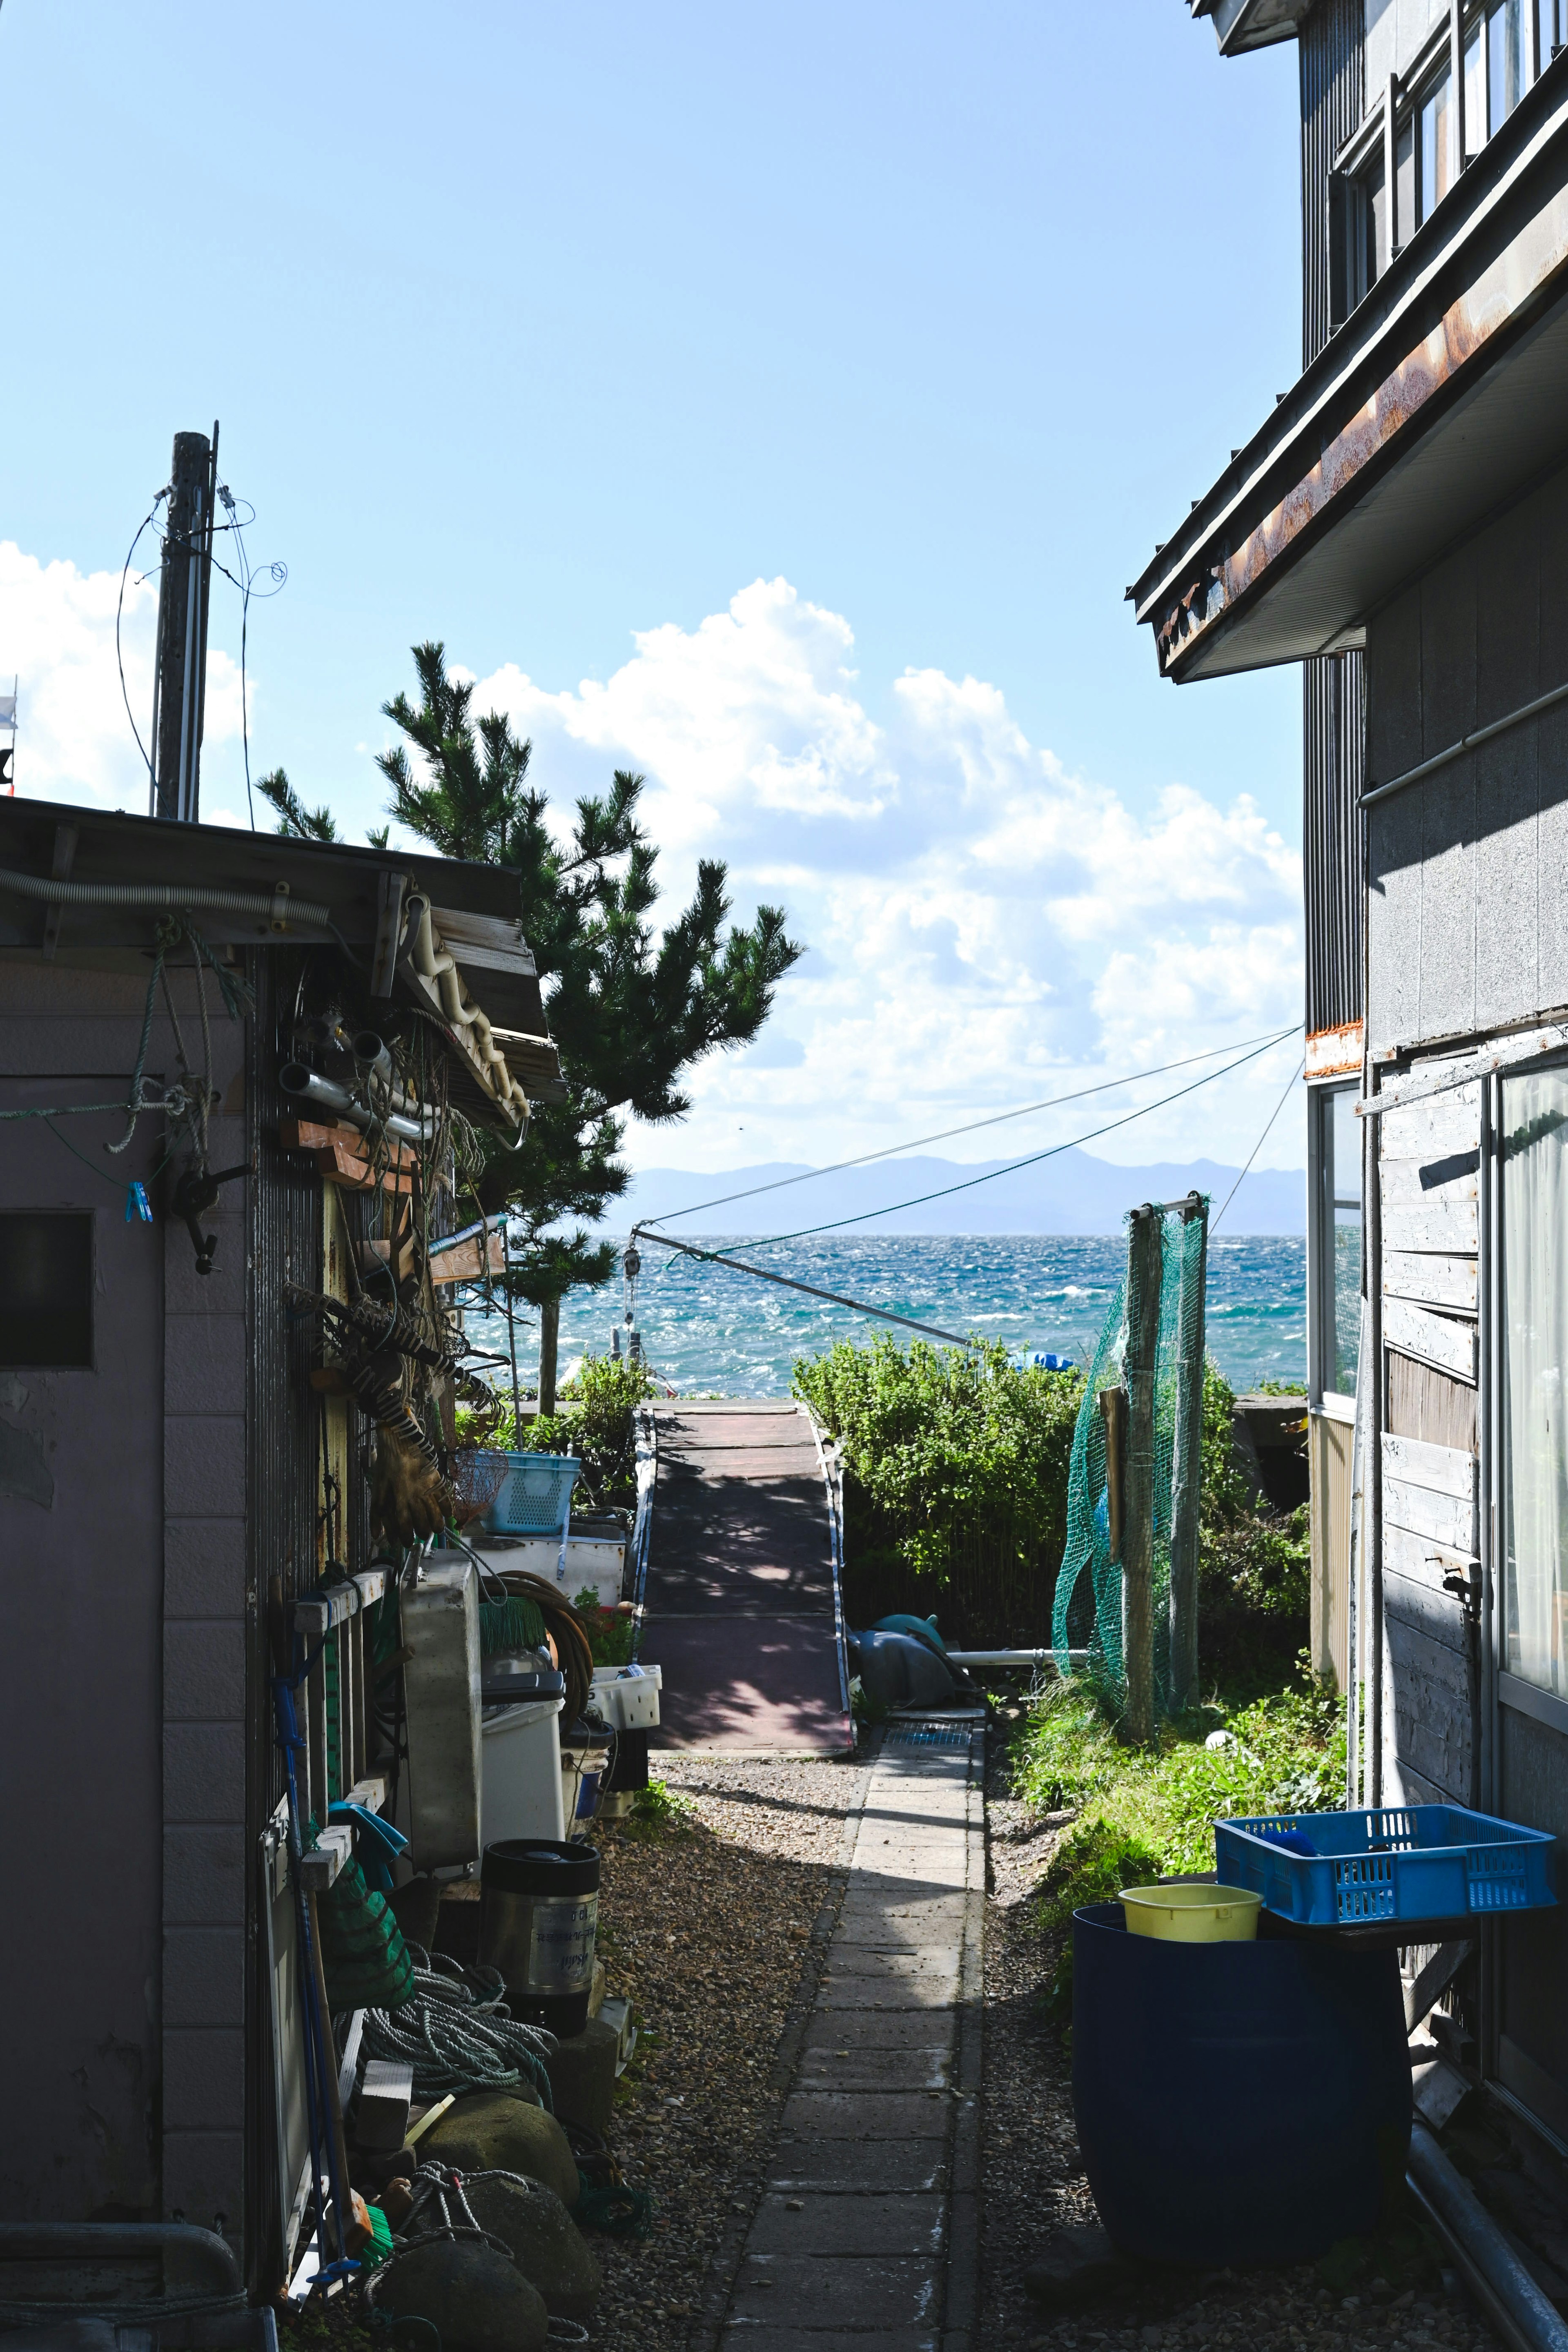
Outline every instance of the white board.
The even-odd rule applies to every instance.
[[[1387,1299],[1384,1308],[1384,1339],[1385,1346],[1429,1365],[1473,1386],[1477,1383],[1477,1326],[1474,1321],[1435,1313],[1404,1299]]]
[[[1385,1249],[1384,1255],[1384,1297],[1405,1298],[1432,1307],[1449,1307],[1474,1315],[1478,1309],[1478,1262],[1475,1257]]]
[[[1435,1160],[1384,1160],[1381,1171],[1384,1202],[1448,1203],[1463,1200],[1475,1201],[1479,1195],[1479,1178],[1474,1149]]]
[[[1478,1203],[1472,1198],[1451,1202],[1427,1201],[1417,1203],[1392,1202],[1383,1209],[1382,1235],[1384,1250],[1475,1255],[1479,1244]]]
[[[1444,1579],[1450,1572],[1462,1572],[1468,1564],[1465,1553],[1439,1545],[1432,1538],[1401,1528],[1385,1525],[1383,1532],[1384,1570],[1395,1570],[1409,1582],[1439,1593],[1445,1591]]]
[[[1385,1471],[1407,1484],[1470,1502],[1475,1498],[1476,1458],[1463,1450],[1384,1433],[1381,1441]]]
[[[1473,1551],[1474,1505],[1462,1498],[1439,1495],[1393,1477],[1385,1470],[1384,1486],[1384,1514],[1385,1528],[1399,1528],[1428,1539],[1440,1548],[1468,1555]]]
[[[1479,1089],[1473,1085],[1400,1110],[1386,1112],[1380,1121],[1382,1154],[1390,1160],[1429,1159],[1477,1148],[1479,1136]]]

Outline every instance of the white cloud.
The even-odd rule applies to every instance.
[[[783,988],[768,1038],[748,1055],[715,1057],[697,1075],[690,1122],[635,1141],[642,1162],[718,1166],[773,1156],[824,1160],[1294,1024],[1300,1005],[1300,858],[1245,795],[1226,807],[1173,782],[1145,816],[1025,737],[994,684],[913,669],[894,682],[885,724],[862,702],[849,625],[779,581],[757,581],[692,631],[669,624],[637,635],[633,656],[606,681],[550,692],[511,665],[477,683],[475,710],[504,708],[535,742],[533,774],[561,806],[626,765],[647,773],[646,813],[672,901],[702,854],[727,858],[740,913],[764,898],[782,902],[813,953]],[[1287,1047],[1104,1144],[1114,1157],[1246,1156],[1296,1056]],[[1185,1082],[1181,1076],[948,1148],[986,1157],[1054,1142]],[[1299,1165],[1300,1138],[1286,1118],[1269,1139],[1265,1162]]]
[[[116,610],[121,588],[118,572],[82,573],[69,562],[41,562],[6,541],[0,544],[0,657],[6,666],[0,690],[8,690],[12,673],[18,677],[18,737],[15,773],[17,791],[28,797],[145,811],[148,791],[147,770],[127,712],[127,698],[143,744],[149,740],[158,583],[133,574],[126,582],[120,635],[124,686],[116,655]],[[216,646],[209,653],[204,740],[206,747],[237,739],[240,733],[240,686],[237,664]],[[214,811],[211,822],[237,821]]]

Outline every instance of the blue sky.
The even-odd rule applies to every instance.
[[[22,672],[21,789],[136,804],[135,760],[112,675],[112,591],[176,429],[222,420],[221,473],[257,509],[251,554],[287,560],[289,583],[250,629],[252,751],[360,828],[379,815],[380,701],[407,678],[406,645],[431,634],[535,735],[537,776],[566,797],[627,762],[643,768],[673,888],[700,853],[730,856],[740,896],[783,898],[815,952],[782,995],[774,1038],[705,1074],[689,1129],[638,1141],[640,1157],[687,1165],[835,1156],[1200,1045],[1284,1025],[1299,1010],[1300,685],[1293,671],[1179,691],[1160,686],[1121,589],[1297,371],[1300,332],[1294,48],[1226,64],[1177,0],[1022,6],[644,7],[276,5],[264,11],[4,0],[8,353],[0,484],[0,671]],[[1247,1150],[1289,1070],[1286,1055],[1117,1139],[1119,1158]],[[206,808],[242,817],[233,598],[216,602]],[[131,598],[128,666],[140,718],[152,591]],[[1286,1118],[1263,1159],[1300,1164],[1299,1122]],[[1047,1119],[1019,1129],[1019,1150],[1069,1131]]]

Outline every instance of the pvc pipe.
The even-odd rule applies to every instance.
[[[25,898],[68,907],[122,907],[181,910],[201,908],[255,917],[280,925],[289,919],[329,927],[331,910],[324,905],[293,898],[284,890],[270,897],[196,885],[93,883],[53,879],[0,868],[0,889]]]
[[[1059,1654],[1052,1648],[1038,1648],[984,1650],[947,1650],[944,1654],[951,1663],[965,1666],[1021,1666],[1055,1662]],[[1073,1650],[1066,1653],[1069,1663],[1087,1661],[1090,1654],[1086,1650]]]
[[[1468,2268],[1472,2266],[1516,2339],[1534,2352],[1568,2352],[1568,2327],[1471,2189],[1442,2152],[1435,2138],[1419,2121],[1412,2129],[1409,2161],[1410,2180]]]
[[[296,1062],[284,1063],[279,1073],[279,1087],[290,1098],[305,1101],[345,1119],[363,1130],[377,1126],[399,1139],[417,1144],[428,1141],[434,1131],[434,1117],[428,1113],[417,1119],[395,1111],[380,1118],[344,1087]]]

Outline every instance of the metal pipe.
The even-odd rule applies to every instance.
[[[417,1118],[397,1112],[389,1112],[382,1118],[353,1096],[347,1088],[296,1062],[288,1062],[279,1070],[279,1086],[290,1098],[309,1102],[346,1120],[363,1130],[378,1127],[401,1140],[417,1144],[428,1141],[435,1131],[434,1115],[427,1113]]]
[[[279,925],[289,919],[329,927],[331,910],[325,905],[294,898],[284,885],[272,897],[197,885],[71,882],[0,868],[0,889],[22,897],[68,907],[121,907],[182,910],[198,908],[251,916]]]
[[[391,1053],[381,1034],[375,1031],[363,1030],[353,1036],[351,1045],[354,1061],[369,1074],[389,1087],[394,1084],[395,1074]]]
[[[944,1654],[950,1663],[963,1666],[1022,1666],[1054,1663],[1062,1654],[1049,1647],[966,1651],[948,1649]],[[1070,1662],[1086,1662],[1091,1654],[1086,1649],[1068,1651],[1065,1654]]]
[[[1426,2127],[1417,2121],[1411,2131],[1409,2181],[1469,2271],[1473,2270],[1514,2340],[1532,2352],[1568,2352],[1568,2327],[1465,2179],[1456,2170]]]
[[[1404,773],[1362,793],[1359,804],[1363,809],[1427,777],[1469,751],[1568,699],[1568,683],[1564,683],[1494,721],[1470,731],[1447,749],[1428,758]]]

